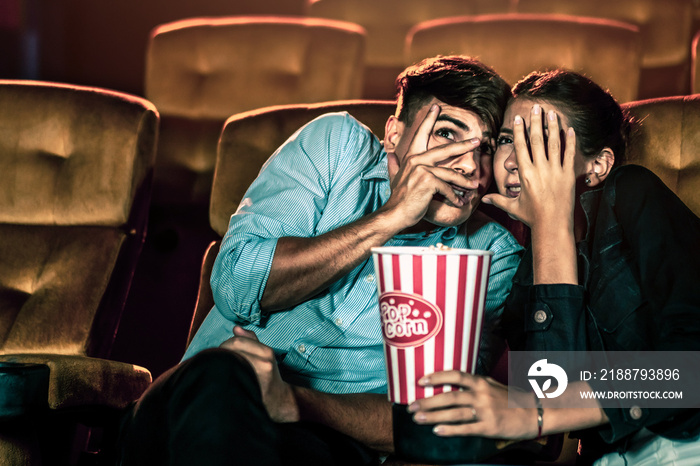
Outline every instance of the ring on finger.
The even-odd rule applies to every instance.
[[[472,418],[471,422],[476,422],[478,419],[476,411],[474,407],[472,405],[471,410],[472,414]]]

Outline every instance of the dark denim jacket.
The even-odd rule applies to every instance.
[[[700,351],[700,221],[655,174],[640,166],[628,165],[614,169],[602,187],[585,193],[579,198],[588,220],[587,237],[578,244],[579,285],[532,285],[532,253],[528,248],[513,280],[514,284],[503,316],[503,328],[510,347],[515,350],[576,351],[628,351],[675,350]],[[610,423],[597,429],[599,436],[609,444],[620,442],[643,427],[670,438],[690,438],[700,434],[700,410],[646,409],[632,413],[625,409],[606,409]],[[591,381],[592,389],[611,389],[595,385],[603,382]]]

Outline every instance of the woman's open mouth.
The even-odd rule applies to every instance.
[[[509,184],[507,185],[506,186],[506,196],[513,198],[514,198],[518,197],[521,191],[521,187],[520,184]]]

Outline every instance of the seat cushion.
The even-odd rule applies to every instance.
[[[0,224],[0,310],[0,354],[34,352],[53,352],[61,354],[87,355],[91,329],[101,323],[93,323],[98,308],[107,287],[122,244],[126,236],[125,232],[115,229],[96,227],[42,227]]]
[[[0,356],[0,368],[6,363],[44,365],[48,367],[48,408],[53,409],[66,409],[93,406],[121,409],[140,396],[151,383],[151,374],[147,369],[128,363],[80,356],[45,354],[14,354]],[[17,385],[7,384],[0,385],[0,400],[13,395]],[[18,380],[24,376],[17,372],[14,377]]]

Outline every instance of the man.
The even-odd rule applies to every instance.
[[[302,128],[271,157],[233,215],[210,279],[216,304],[196,334],[181,364],[162,376],[138,403],[130,420],[123,464],[375,464],[379,454],[392,451],[391,409],[386,397],[386,381],[376,286],[369,250],[376,246],[434,246],[439,243],[456,248],[488,249],[494,252],[486,308],[489,327],[497,320],[519,260],[520,247],[503,227],[474,212],[491,179],[493,145],[510,92],[506,83],[491,70],[471,59],[456,56],[431,58],[409,68],[396,79],[399,92],[396,114],[388,118],[382,143],[363,125],[345,113],[323,115]],[[486,371],[494,350],[482,346],[480,372]]]

